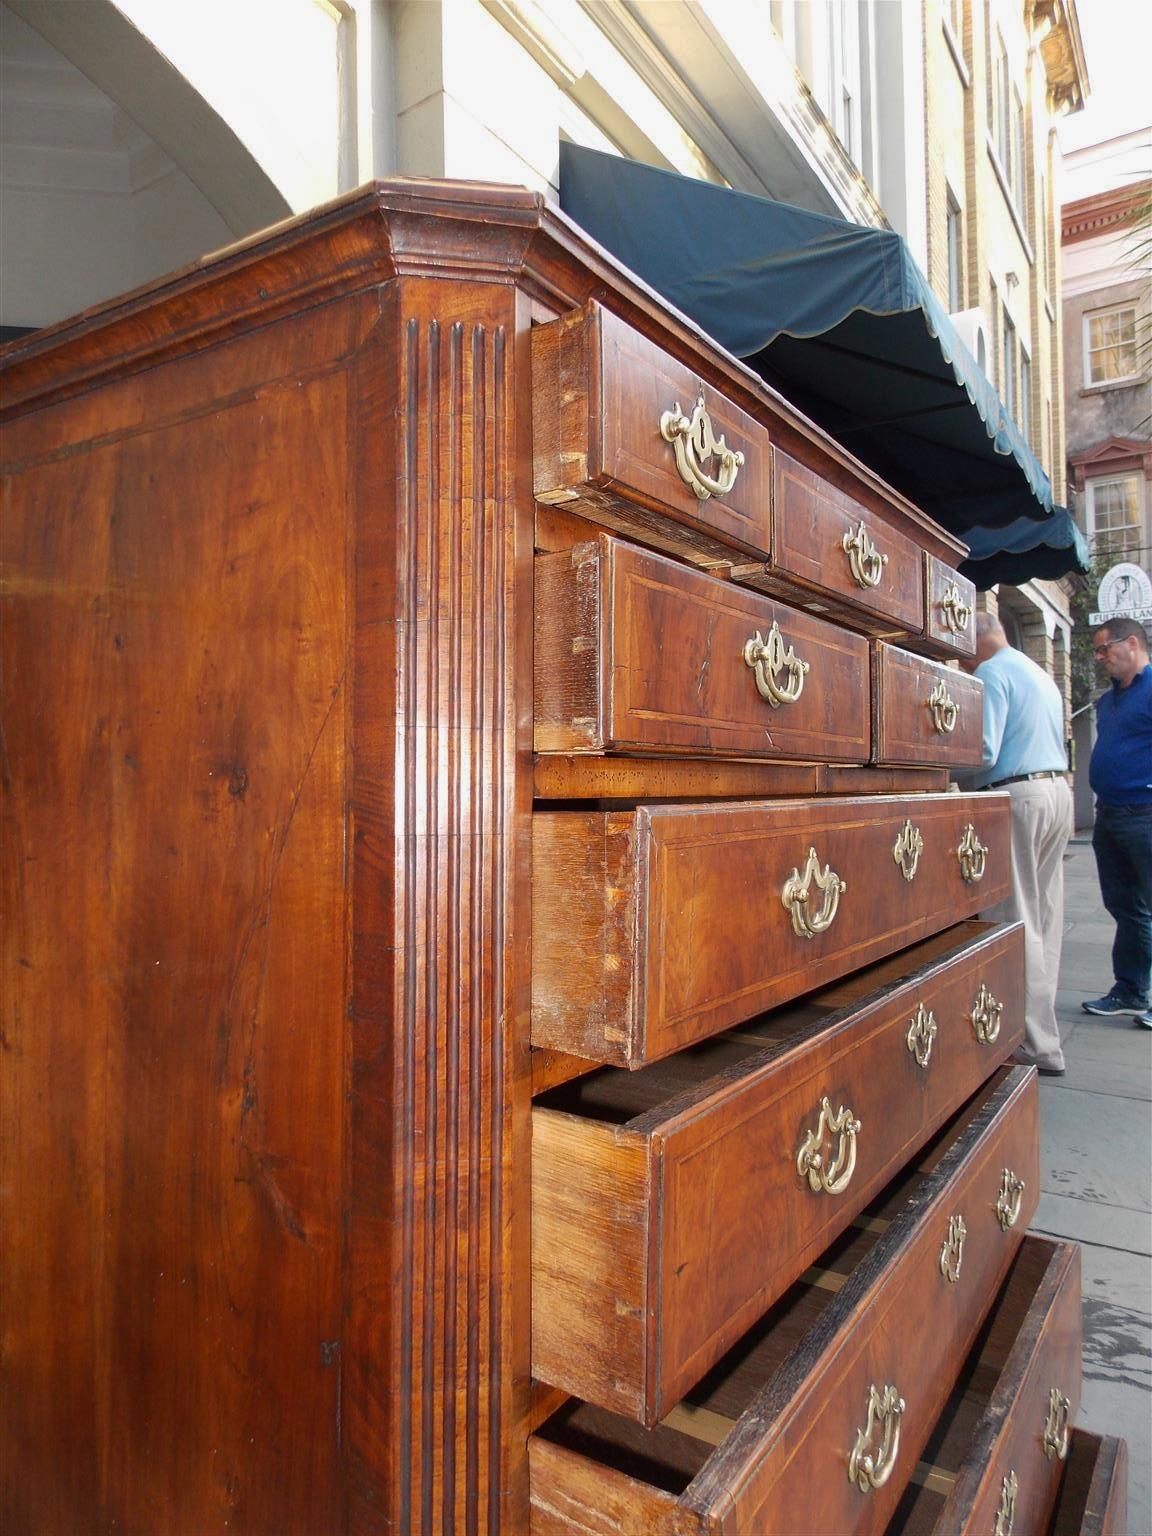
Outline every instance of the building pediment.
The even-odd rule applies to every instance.
[[[1146,478],[1152,479],[1152,443],[1147,439],[1113,436],[1068,457],[1068,463],[1075,488],[1081,489],[1085,479],[1100,473],[1117,473],[1141,467]]]

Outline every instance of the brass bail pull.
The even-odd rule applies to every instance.
[[[1050,1460],[1054,1457],[1062,1461],[1067,1457],[1070,1435],[1070,1399],[1059,1391],[1056,1387],[1052,1387],[1050,1393],[1048,1415],[1043,1438],[1044,1453]]]
[[[881,554],[868,535],[864,522],[860,522],[855,530],[849,529],[842,537],[842,548],[848,557],[851,574],[857,585],[865,589],[878,587],[889,558],[887,554]]]
[[[934,1015],[921,1001],[910,1023],[906,1038],[908,1048],[919,1066],[924,1070],[928,1067],[931,1057],[933,1045],[938,1032],[938,1026]]]
[[[745,644],[743,654],[745,664],[752,669],[758,694],[774,708],[796,702],[802,694],[805,679],[811,664],[797,657],[790,643],[785,650],[785,643],[778,621],[773,621],[766,640],[758,631]]]
[[[924,847],[923,837],[919,829],[913,826],[909,818],[905,823],[895,842],[893,849],[893,857],[905,880],[910,882],[914,879]]]
[[[840,896],[846,889],[846,884],[827,863],[821,871],[815,847],[810,847],[803,874],[795,867],[781,889],[781,900],[791,919],[794,931],[799,937],[810,939],[827,930],[835,919]],[[818,911],[811,911],[810,894],[813,887],[820,892],[822,900]]]
[[[993,1044],[999,1036],[1003,1011],[1003,1006],[990,991],[985,982],[981,983],[969,1017],[971,1021],[976,1039],[983,1044]]]
[[[660,422],[660,432],[665,441],[673,445],[678,473],[700,501],[726,495],[733,489],[738,473],[744,462],[743,452],[729,449],[723,436],[717,437],[702,394],[698,398],[691,418],[685,416],[678,400],[672,410],[663,412]],[[714,459],[717,465],[711,474],[707,467]]]
[[[964,602],[957,584],[954,582],[941,601],[941,606],[944,628],[956,634],[966,633],[971,620],[972,612],[971,606]]]
[[[949,694],[944,683],[941,679],[936,683],[928,700],[928,706],[932,716],[934,727],[938,734],[949,734],[955,729],[959,715],[959,706]]]
[[[967,884],[978,883],[985,875],[987,850],[980,842],[972,823],[967,823],[961,841],[956,850],[962,877]]]
[[[858,1433],[848,1464],[848,1478],[864,1493],[883,1487],[893,1471],[899,1451],[900,1419],[906,1405],[895,1386],[888,1384],[879,1390],[873,1383],[869,1390],[867,1423]]]
[[[1014,1521],[1018,1488],[1018,1477],[1013,1469],[1002,1480],[1001,1495],[994,1530],[994,1536],[1013,1536]]]
[[[950,1284],[958,1283],[961,1271],[963,1247],[967,1233],[967,1229],[961,1214],[957,1213],[950,1216],[947,1236],[942,1248],[939,1262],[941,1273]]]
[[[1005,1168],[1002,1173],[1002,1179],[996,1205],[997,1218],[1002,1229],[1006,1232],[1014,1226],[1020,1214],[1023,1193],[1026,1187],[1025,1183],[1010,1168]]]
[[[862,1124],[845,1105],[833,1112],[828,1097],[822,1097],[816,1129],[807,1130],[797,1157],[797,1170],[800,1177],[807,1180],[813,1192],[839,1195],[847,1189],[856,1167],[856,1139]],[[835,1138],[835,1151],[829,1150]]]

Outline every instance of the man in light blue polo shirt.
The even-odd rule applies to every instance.
[[[1063,857],[1073,830],[1073,799],[1067,782],[1063,699],[1054,682],[1035,662],[1010,645],[1000,621],[989,613],[976,615],[976,652],[972,669],[984,685],[984,766],[971,782],[976,789],[1005,788],[1011,797],[1012,895],[984,917],[997,921],[1023,920],[1025,931],[1025,1055],[1045,1074],[1060,1075],[1065,1067],[1054,1008],[1063,932]]]

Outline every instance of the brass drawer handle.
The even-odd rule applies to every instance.
[[[996,1205],[996,1213],[1001,1228],[1007,1233],[1019,1218],[1025,1184],[1012,1170],[1005,1168],[1002,1174],[1002,1181]]]
[[[812,1192],[839,1195],[847,1189],[853,1175],[856,1163],[856,1138],[862,1124],[845,1105],[834,1112],[827,1097],[822,1097],[816,1130],[807,1130],[797,1157],[797,1170],[801,1179],[807,1179]],[[825,1156],[825,1141],[838,1137],[834,1155]]]
[[[660,429],[662,437],[674,447],[677,469],[681,477],[700,501],[726,495],[733,489],[738,473],[744,462],[743,452],[729,449],[723,437],[717,438],[703,396],[699,396],[690,419],[683,414],[679,401],[661,416]],[[704,465],[713,458],[719,461],[715,474],[709,474]]]
[[[1054,1386],[1050,1392],[1048,1415],[1043,1437],[1043,1445],[1045,1454],[1048,1459],[1055,1457],[1062,1461],[1067,1458],[1070,1436],[1070,1400]]]
[[[967,1233],[966,1225],[960,1212],[950,1216],[947,1236],[942,1248],[939,1262],[941,1273],[948,1282],[955,1284],[959,1281],[961,1269],[963,1246]]]
[[[894,1467],[899,1450],[900,1417],[905,1409],[905,1402],[894,1385],[889,1384],[879,1391],[875,1385],[870,1385],[867,1424],[858,1434],[848,1465],[848,1478],[864,1493],[883,1487],[888,1480]],[[880,1432],[878,1448],[871,1449],[878,1428]]]
[[[979,882],[985,874],[987,849],[980,842],[972,823],[967,823],[961,841],[956,850],[962,876],[965,882],[970,884]]]
[[[1001,1496],[994,1529],[994,1536],[1012,1536],[1014,1523],[1016,1499],[1018,1491],[1018,1477],[1013,1469],[1002,1480]]]
[[[803,874],[795,867],[781,889],[781,901],[790,915],[794,931],[799,937],[810,939],[828,930],[836,915],[840,896],[846,889],[846,884],[827,863],[821,872],[816,850],[810,846]],[[822,903],[819,912],[810,915],[808,904],[810,889],[814,885],[822,894]]]
[[[924,848],[923,838],[918,828],[914,827],[907,819],[893,846],[893,858],[900,868],[905,880],[911,882],[915,876],[919,860]]]
[[[855,531],[849,529],[842,537],[842,547],[848,558],[852,576],[857,585],[864,589],[877,587],[881,580],[884,566],[888,563],[889,555],[880,553],[869,537],[862,520]]]
[[[953,583],[940,602],[944,628],[954,634],[965,633],[968,629],[972,614],[971,606],[964,602],[957,584]]]
[[[938,1026],[933,1014],[921,1001],[910,1023],[906,1038],[908,1048],[921,1068],[927,1068],[930,1060],[934,1041],[938,1032]]]
[[[932,715],[934,727],[938,734],[949,734],[954,730],[959,718],[959,706],[948,693],[943,680],[938,680],[927,702]]]
[[[756,687],[760,696],[774,708],[796,702],[802,694],[805,677],[810,670],[810,663],[797,657],[790,643],[785,651],[784,639],[777,621],[773,621],[766,641],[758,631],[745,644],[743,654],[745,664],[753,670]],[[784,682],[778,681],[782,672],[786,674]]]
[[[976,1039],[983,1044],[993,1044],[999,1035],[1004,1007],[991,992],[985,982],[981,982],[979,990],[969,1015]]]

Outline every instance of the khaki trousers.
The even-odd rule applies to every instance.
[[[1023,920],[1025,931],[1025,1054],[1038,1065],[1062,1069],[1064,1063],[1055,1006],[1064,922],[1063,857],[1074,827],[1072,794],[1066,779],[1020,781],[1004,787],[1011,798],[1012,896],[981,916],[999,922]]]

